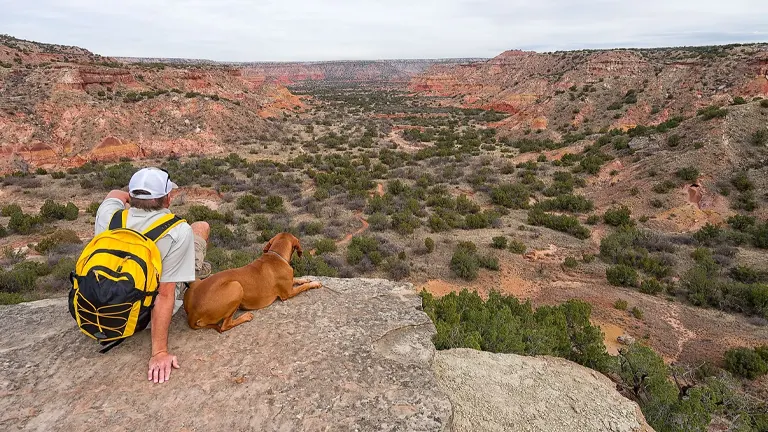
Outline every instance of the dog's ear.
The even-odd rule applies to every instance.
[[[270,249],[272,246],[272,240],[268,241],[270,242],[267,242],[263,249],[263,253],[267,253]]]
[[[302,257],[303,255],[303,251],[300,243],[298,239],[297,238],[294,244],[294,249],[299,257]]]

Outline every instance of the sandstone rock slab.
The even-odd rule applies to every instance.
[[[563,359],[551,357],[527,357],[510,354],[498,354],[467,349],[454,349],[437,352],[434,359],[434,370],[442,389],[450,396],[454,409],[454,428],[456,432],[473,431],[568,432],[577,431],[644,432],[651,431],[637,405],[619,394],[610,380],[602,374]]]
[[[147,381],[146,366],[150,348],[149,331],[142,332],[105,355],[97,353],[98,345],[77,331],[63,298],[0,308],[0,405],[0,431],[82,431],[105,430],[166,431],[254,430],[275,431],[439,431],[451,429],[452,410],[449,399],[440,391],[430,366],[435,351],[430,339],[435,330],[430,320],[421,310],[421,301],[410,285],[378,280],[320,278],[327,287],[309,291],[284,303],[278,301],[267,309],[256,311],[254,320],[221,335],[212,330],[189,330],[183,310],[171,321],[170,350],[179,357],[182,368],[173,372],[170,382],[158,386]]]

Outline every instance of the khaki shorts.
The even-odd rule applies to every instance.
[[[210,263],[205,262],[205,258],[207,247],[207,241],[196,235],[194,238],[195,260],[195,273],[197,279],[203,279],[211,275],[212,269]],[[173,314],[174,314],[181,308],[186,287],[186,283],[177,283],[175,291],[175,302]]]

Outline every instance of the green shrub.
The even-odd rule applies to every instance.
[[[563,263],[564,267],[572,269],[578,267],[579,264],[576,258],[571,256],[567,256],[569,257],[566,257]]]
[[[735,105],[740,105],[745,104],[748,102],[741,96],[737,96],[733,98],[733,100],[732,104]]]
[[[586,239],[590,237],[591,233],[589,229],[580,224],[577,218],[566,215],[554,215],[546,213],[538,209],[531,209],[528,214],[528,223],[535,226],[545,226],[551,229],[567,233],[579,239]]]
[[[3,207],[1,211],[0,209],[0,216],[9,217],[14,215],[15,214],[19,214],[23,213],[22,209],[21,208],[18,204],[9,204],[4,206]]]
[[[431,237],[427,237],[424,241],[425,247],[427,253],[432,253],[435,249],[435,242]]]
[[[680,168],[676,173],[677,177],[683,180],[688,181],[696,181],[699,176],[699,172],[697,168],[689,166],[689,167]]]
[[[583,213],[592,211],[594,207],[593,202],[579,195],[566,194],[568,195],[560,195],[552,199],[542,201],[536,204],[536,207],[544,211],[564,211],[576,213]]]
[[[523,254],[527,251],[527,246],[522,242],[518,240],[514,239],[512,239],[509,243],[509,248],[510,252],[517,254]]]
[[[716,118],[721,118],[727,116],[728,112],[728,109],[718,107],[713,105],[705,108],[703,108],[697,111],[697,115],[702,117],[703,120],[710,120]]]
[[[216,247],[210,247],[206,254],[206,260],[212,264],[212,268],[214,272],[217,272],[229,269],[242,267],[252,262],[260,256],[260,254],[249,250],[238,250],[228,251],[222,248]]]
[[[655,295],[661,293],[664,289],[664,285],[656,279],[647,279],[642,282],[640,286],[639,291],[646,294]]]
[[[727,222],[733,229],[741,232],[745,232],[750,230],[756,223],[756,219],[754,216],[740,215],[735,215],[728,218]]]
[[[480,263],[476,254],[459,248],[453,254],[450,263],[450,269],[459,277],[466,280],[471,281],[476,279],[478,275],[478,271],[480,267]]]
[[[659,194],[666,194],[677,187],[675,183],[669,180],[665,180],[665,181],[658,183],[657,184],[653,186],[652,191]]]
[[[284,204],[283,202],[283,198],[279,196],[271,195],[265,199],[265,203],[266,211],[270,213],[281,213],[285,212]]]
[[[764,375],[768,372],[768,363],[755,350],[746,348],[736,348],[726,351],[725,356],[725,366],[727,370],[735,375],[752,380]]]
[[[609,209],[604,213],[603,218],[604,222],[609,225],[617,227],[622,226],[631,226],[634,224],[631,218],[631,212],[629,208],[625,206],[618,207]]]
[[[311,222],[304,222],[299,225],[299,232],[303,235],[312,236],[320,234],[323,230],[323,226],[322,222],[316,221]]]
[[[21,303],[26,301],[25,296],[19,293],[14,293],[0,292],[0,305],[12,305]]]
[[[493,188],[491,191],[491,198],[494,204],[513,209],[525,209],[529,207],[530,191],[526,186],[521,184],[506,184]]]
[[[300,277],[310,275],[317,276],[338,277],[338,270],[330,265],[320,257],[314,257],[308,254],[304,254],[301,258],[295,255],[291,263],[294,269],[294,277]]]
[[[596,215],[594,214],[587,217],[586,222],[589,225],[596,225],[601,219],[599,215]]]
[[[667,141],[667,145],[670,147],[676,147],[680,144],[681,138],[679,135],[675,134],[668,136]]]
[[[492,247],[498,249],[503,249],[507,248],[508,242],[508,241],[507,237],[503,236],[492,237]]]
[[[481,229],[488,228],[491,224],[491,222],[488,213],[480,213],[476,214],[470,214],[465,217],[465,229]]]
[[[91,202],[86,209],[86,213],[90,214],[90,215],[95,217],[101,204],[100,202]]]
[[[247,234],[243,226],[236,227],[234,231],[227,227],[223,222],[214,220],[215,221],[210,222],[210,232],[208,242],[214,246],[229,249],[239,249],[249,245]]]
[[[768,99],[767,99],[760,101],[760,106],[763,108],[768,108]]]
[[[614,305],[613,305],[615,309],[624,311],[627,310],[628,306],[628,302],[625,300],[619,299],[615,301]]]
[[[40,216],[34,216],[21,213],[13,213],[8,224],[8,230],[13,233],[25,235],[33,232],[43,222]]]
[[[347,247],[347,262],[352,265],[358,265],[366,256],[374,265],[378,265],[384,258],[379,250],[380,243],[376,238],[369,236],[357,236],[352,238],[351,242]]]
[[[314,241],[314,248],[317,255],[321,255],[325,253],[331,253],[337,251],[337,246],[335,241],[331,239],[327,238],[322,238]]]
[[[199,221],[205,221],[209,223],[216,221],[227,223],[234,223],[234,215],[230,214],[223,214],[215,210],[213,210],[203,205],[191,205],[184,217],[190,224]]]
[[[643,311],[637,307],[633,307],[630,312],[636,319],[638,319],[642,320],[644,315]]]
[[[597,370],[607,370],[610,360],[605,350],[600,329],[590,323],[591,305],[575,299],[558,306],[543,306],[534,311],[529,302],[521,303],[513,296],[503,296],[492,290],[486,302],[476,293],[464,290],[459,294],[451,293],[437,300],[424,290],[422,294],[423,309],[435,324],[438,333],[432,338],[438,350],[465,347],[492,352],[559,356]]]
[[[731,278],[739,282],[746,284],[752,284],[768,280],[768,275],[766,272],[758,270],[748,266],[743,266],[739,265],[730,269],[729,274]]]
[[[476,203],[466,197],[467,196],[463,194],[456,198],[455,204],[456,208],[455,209],[459,214],[463,215],[474,214],[480,212],[480,206]]]
[[[37,286],[36,282],[38,277],[46,275],[50,273],[50,269],[46,264],[32,261],[22,261],[14,266],[11,270],[7,271],[0,269],[0,292],[11,293],[24,293],[34,290]]]
[[[497,271],[500,269],[499,262],[498,258],[491,256],[478,256],[478,260],[480,267],[490,270]]]
[[[752,133],[749,138],[749,143],[755,146],[764,146],[768,145],[768,130],[764,129],[759,129]]]
[[[637,272],[634,268],[620,264],[606,269],[606,276],[608,281],[611,285],[633,287],[637,285],[638,276]]]
[[[385,214],[377,212],[369,216],[367,220],[369,224],[371,229],[375,231],[383,231],[387,230],[390,226],[390,220]]]
[[[755,197],[754,193],[752,191],[748,191],[739,194],[734,202],[732,202],[732,208],[745,211],[752,212],[758,208],[758,204]]]
[[[82,242],[76,232],[70,229],[59,229],[50,235],[45,237],[39,241],[37,245],[34,247],[36,251],[42,254],[47,254],[50,252],[55,252],[65,245],[76,244],[81,244]]]
[[[719,241],[723,234],[723,230],[719,226],[706,223],[703,227],[693,234],[693,237],[699,244],[712,246],[719,243]]]
[[[731,184],[740,192],[746,192],[754,189],[755,187],[754,183],[750,179],[747,174],[748,173],[741,171],[743,172],[736,173],[730,180]]]
[[[384,261],[383,267],[387,272],[389,279],[399,281],[409,276],[410,274],[410,268],[409,264],[405,261],[401,259],[394,259],[394,257],[390,257]]]
[[[237,209],[246,211],[248,213],[258,213],[263,211],[260,198],[251,194],[246,194],[241,196],[237,199],[236,206]]]

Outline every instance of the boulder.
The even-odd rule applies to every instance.
[[[618,393],[613,383],[602,374],[561,358],[545,357],[528,357],[511,354],[500,354],[464,349],[438,351],[434,360],[434,369],[441,389],[449,395],[454,408],[454,432],[495,431],[544,431],[551,432],[592,431],[628,432],[651,431],[637,405]]]
[[[52,299],[0,308],[0,410],[0,430],[90,431],[97,430],[178,431],[236,430],[319,431],[439,431],[450,430],[452,412],[449,399],[439,390],[431,368],[433,324],[421,310],[421,300],[410,285],[378,280],[348,279],[321,279],[326,286],[255,312],[254,320],[222,334],[209,330],[192,331],[187,325],[183,309],[173,319],[170,332],[170,351],[178,356],[181,368],[173,372],[170,381],[164,384],[148,383],[146,366],[150,350],[150,332],[141,332],[106,354],[98,354],[98,344],[79,332],[67,310],[65,299]]]
[[[630,345],[634,344],[637,340],[632,336],[628,334],[624,334],[622,335],[617,337],[617,340],[620,344],[629,346]]]

